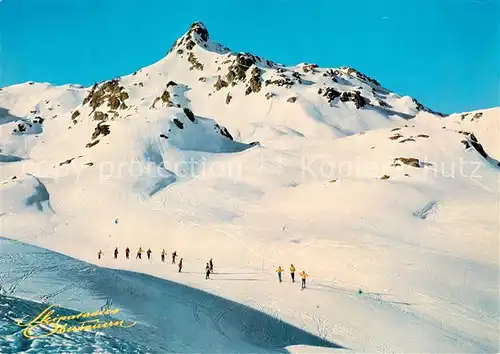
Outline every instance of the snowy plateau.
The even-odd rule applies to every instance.
[[[212,40],[206,27],[197,21],[174,44],[163,59],[133,73],[88,87],[29,82],[0,89],[1,236],[0,241],[0,353],[181,353],[492,352],[499,352],[499,187],[500,165],[499,108],[444,115],[429,109],[411,97],[400,96],[353,68],[323,68],[305,62],[291,68],[248,53],[236,53]],[[35,316],[52,303],[58,305],[58,314],[88,312],[106,308],[120,308],[117,318],[137,322],[133,327],[58,334],[41,338],[26,338],[17,322]],[[153,250],[151,259],[135,259],[138,248]],[[212,257],[215,272],[205,280],[205,263]],[[175,250],[183,261],[182,273],[170,259]],[[297,267],[296,283],[290,282],[289,265]],[[306,289],[301,290],[301,271],[308,273]],[[276,267],[284,267],[283,282],[278,282]],[[168,255],[164,264],[159,257],[164,248]],[[124,257],[125,248],[132,250],[130,260]],[[117,259],[112,258],[115,247],[120,251]]]

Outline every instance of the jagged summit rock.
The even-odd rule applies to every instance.
[[[192,51],[195,46],[203,48],[206,50],[213,51],[223,54],[228,53],[230,49],[219,44],[211,41],[211,39],[207,27],[200,21],[195,21],[189,28],[180,38],[175,41],[169,53],[174,51],[178,54],[184,54],[187,50],[187,52]]]
[[[188,33],[198,35],[200,40],[207,42],[209,38],[209,33],[207,27],[200,21],[195,21],[190,27]]]

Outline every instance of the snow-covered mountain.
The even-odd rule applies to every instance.
[[[147,273],[157,277],[196,288],[264,312],[342,347],[357,351],[498,352],[499,193],[500,153],[498,108],[445,116],[422,105],[414,98],[393,93],[373,79],[350,67],[322,68],[306,62],[290,68],[249,53],[236,53],[212,40],[206,27],[197,21],[173,46],[163,59],[136,72],[88,87],[31,82],[0,89],[1,235],[102,266]],[[275,268],[281,264],[286,270],[291,263],[309,274],[307,291],[299,291],[301,285],[277,282]],[[162,248],[170,253],[176,250],[185,261],[183,274],[158,260]],[[122,259],[125,247],[153,250],[153,260]],[[207,259],[213,257],[217,269],[210,282],[202,276]],[[75,309],[63,290],[53,300]],[[129,300],[115,294],[118,305],[135,311]],[[156,331],[152,341],[160,338],[159,323],[149,323]],[[119,260],[111,259],[114,248],[119,246]],[[99,261],[96,255],[101,248],[105,256]]]

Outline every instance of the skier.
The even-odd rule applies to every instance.
[[[149,260],[152,252],[150,249],[149,247],[146,253],[147,253],[148,260]]]
[[[98,253],[98,259],[101,259],[101,257],[103,254],[103,253],[101,249]]]
[[[118,253],[118,248],[116,247],[114,251],[114,259],[117,259]]]
[[[282,265],[280,265],[277,270],[279,281],[281,284],[282,280],[282,274],[283,270],[281,266]]]
[[[164,262],[165,260],[165,254],[166,254],[164,249],[163,248],[161,255],[161,261]]]
[[[300,289],[304,289],[306,286],[306,279],[308,275],[308,274],[305,273],[305,271],[302,271],[300,274],[300,275],[302,279],[302,288]]]
[[[136,259],[142,259],[142,254],[144,251],[143,252],[142,248],[141,246],[137,252]]]
[[[208,279],[210,278],[210,274],[211,272],[209,263],[207,263],[206,266],[206,278],[204,279]]]
[[[291,264],[290,267],[290,271],[292,282],[292,283],[296,282],[294,280],[295,269],[296,270],[293,264]]]
[[[213,273],[213,264],[212,257],[209,261],[209,267],[210,273]]]
[[[125,251],[126,259],[129,259],[130,248],[129,250],[128,246]]]
[[[175,250],[172,254],[172,264],[175,264],[175,259],[177,255],[176,251]]]
[[[178,263],[179,271],[180,272],[181,272],[183,264],[183,258],[181,258],[179,264]]]

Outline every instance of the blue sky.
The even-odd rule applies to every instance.
[[[236,51],[247,51],[287,65],[294,65],[301,62],[313,62],[325,67],[351,66],[378,80],[382,85],[400,94],[412,96],[431,108],[447,113],[499,106],[500,28],[500,0],[322,0],[310,1],[288,0],[256,0],[252,1],[200,0],[175,1],[165,0],[4,0],[0,2],[0,87],[27,81],[42,81],[56,84],[79,83],[84,85],[130,73],[163,57],[176,39],[184,33],[192,22],[199,20],[206,24],[212,38]]]

